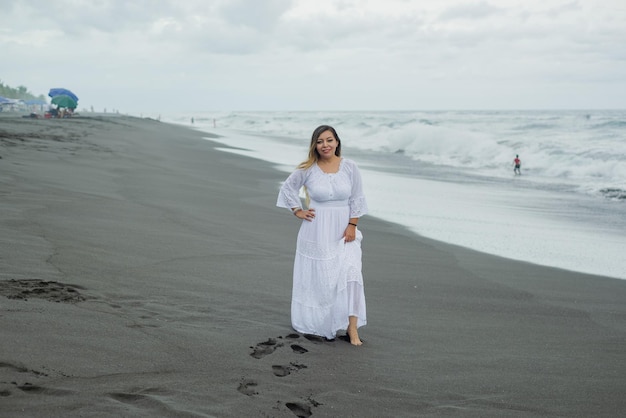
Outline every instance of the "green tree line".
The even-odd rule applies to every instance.
[[[46,100],[46,97],[42,94],[36,96],[32,93],[28,91],[27,87],[23,86],[19,86],[15,88],[9,86],[0,81],[0,96],[7,98],[23,100],[36,99]]]

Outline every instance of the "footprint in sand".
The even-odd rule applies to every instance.
[[[81,302],[88,299],[78,291],[85,289],[80,286],[67,284],[54,281],[47,281],[36,279],[12,279],[0,281],[0,294],[10,299],[28,300],[30,298],[37,298],[47,300],[52,302],[73,303]]]
[[[284,345],[281,343],[277,343],[276,339],[270,337],[267,341],[261,342],[254,347],[250,347],[253,351],[249,354],[253,357],[259,359],[274,352],[275,350]]]
[[[333,341],[323,337],[319,336],[310,334],[304,334],[304,338],[314,343],[321,343]]]
[[[303,403],[297,402],[289,402],[287,403],[286,404],[287,408],[291,410],[297,417],[302,418],[307,418],[311,416],[312,415],[311,408],[307,405]]]
[[[294,352],[300,354],[304,354],[304,353],[308,352],[308,350],[301,346],[297,344],[292,344],[291,347]]]
[[[67,390],[61,389],[49,388],[32,384],[27,382],[22,385],[15,386],[20,390],[27,393],[37,394],[41,394],[59,396],[65,396],[73,394],[74,392]]]
[[[273,353],[276,349],[283,346],[283,343],[278,343],[276,338],[268,338],[268,340],[259,343],[255,346],[251,346],[252,352],[249,354],[253,357],[259,359]],[[296,333],[290,333],[285,338],[291,340],[300,338],[300,335]],[[299,346],[297,346],[301,348],[295,349],[294,351],[298,350],[298,352],[303,353],[309,351]],[[279,335],[278,339],[282,339],[283,337]],[[293,350],[293,344],[292,347]]]
[[[307,368],[307,366],[302,364],[295,363],[291,362],[289,366],[277,365],[273,365],[272,368],[273,374],[278,377],[284,377],[288,375],[293,371],[295,371],[299,370],[303,368]]]
[[[280,377],[284,377],[290,374],[291,372],[290,368],[287,366],[278,365],[274,365],[273,364],[272,369],[274,375]]]
[[[240,383],[238,387],[238,391],[243,394],[248,396],[252,396],[258,394],[255,389],[258,383],[252,380],[245,380]]]
[[[307,418],[312,416],[312,407],[316,407],[322,404],[309,397],[303,402],[288,402],[284,405],[299,418]],[[268,338],[268,340],[259,343],[255,346],[251,346],[252,351],[250,355],[255,358],[259,359],[271,354],[284,344],[279,342],[274,338]],[[306,365],[292,362],[288,365],[273,365],[272,370],[273,374],[278,377],[284,377],[289,375],[293,372],[307,367]],[[242,393],[248,396],[258,395],[256,388],[258,383],[253,380],[246,379],[240,383],[237,390]],[[316,344],[323,342],[332,341],[321,337],[305,334],[305,339]],[[293,343],[290,346],[294,353],[301,354],[307,353],[309,351],[301,345]],[[295,340],[301,337],[297,332],[286,335],[285,339],[290,340]],[[278,339],[284,338],[279,335]]]

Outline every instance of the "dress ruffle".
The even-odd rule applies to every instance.
[[[322,336],[330,339],[335,338],[338,331],[347,329],[349,316],[358,316],[357,327],[367,324],[363,279],[361,269],[361,245],[363,234],[357,229],[355,241],[346,243],[343,238],[327,243],[306,239],[319,228],[326,229],[323,225],[332,225],[335,217],[346,219],[348,206],[338,208],[316,208],[316,217],[313,223],[317,223],[317,229],[305,221],[299,233],[294,265],[291,315],[293,328],[298,332]],[[337,231],[341,235],[343,230]]]

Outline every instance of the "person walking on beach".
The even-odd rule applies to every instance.
[[[291,314],[292,327],[299,332],[334,339],[338,330],[345,330],[352,345],[362,345],[357,329],[366,324],[366,310],[361,263],[361,243],[363,236],[357,225],[360,217],[367,213],[367,204],[362,188],[362,180],[357,166],[354,161],[341,157],[341,141],[335,129],[327,124],[314,129],[310,143],[308,159],[300,164],[281,186],[276,206],[290,209],[294,215],[302,221],[297,238],[293,275]],[[299,192],[304,186],[307,197],[307,208],[302,208]]]
[[[521,175],[521,160],[519,159],[519,155],[516,155],[516,156],[513,163],[514,167],[514,173],[517,175]]]

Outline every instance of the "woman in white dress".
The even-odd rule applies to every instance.
[[[292,326],[298,332],[334,339],[338,330],[344,330],[353,345],[362,345],[357,329],[366,324],[366,310],[361,263],[361,242],[363,237],[357,226],[360,217],[367,213],[367,204],[363,193],[360,173],[355,163],[351,160],[341,157],[341,142],[334,128],[323,124],[313,132],[308,159],[300,164],[281,186],[276,206],[292,209],[294,215],[303,221],[298,234],[293,276],[291,315]],[[302,209],[299,192],[304,186],[307,196],[307,207]]]

